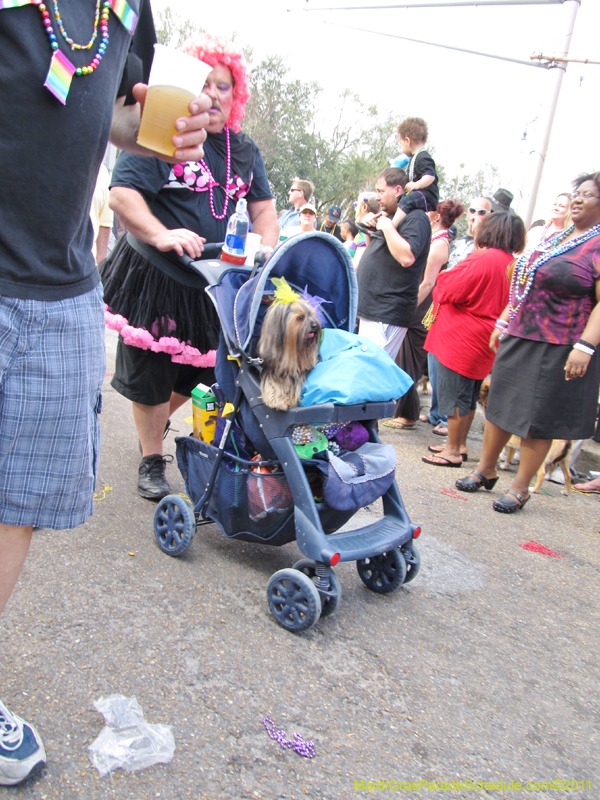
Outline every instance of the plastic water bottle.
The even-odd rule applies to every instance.
[[[227,261],[235,263],[245,263],[246,242],[249,225],[248,217],[246,212],[247,206],[247,201],[243,198],[238,200],[235,213],[228,220],[225,242],[222,251],[221,259]]]

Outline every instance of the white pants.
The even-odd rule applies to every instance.
[[[407,332],[407,328],[368,320],[361,318],[359,325],[359,334],[369,339],[388,353],[393,360],[398,353]]]

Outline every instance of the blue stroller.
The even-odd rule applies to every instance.
[[[326,327],[354,332],[357,303],[356,272],[344,247],[330,235],[317,232],[297,235],[280,245],[262,267],[233,266],[217,260],[202,260],[191,265],[209,281],[207,290],[217,309],[222,328],[216,367],[217,384],[233,407],[216,447],[192,437],[177,437],[177,462],[193,505],[180,495],[169,495],[161,500],[155,512],[154,529],[158,546],[169,556],[178,556],[191,544],[197,525],[217,523],[226,537],[279,546],[295,540],[304,557],[291,567],[277,571],[268,582],[267,597],[270,610],[278,623],[292,632],[308,630],[321,617],[333,613],[342,597],[341,584],[333,569],[338,562],[355,561],[360,578],[370,591],[385,594],[414,579],[421,563],[414,541],[421,529],[410,522],[394,479],[383,496],[384,517],[363,527],[338,532],[359,509],[336,510],[314,496],[306,464],[299,457],[291,437],[295,426],[361,422],[368,431],[370,444],[380,447],[375,420],[393,414],[394,402],[367,402],[351,405],[320,404],[278,411],[265,406],[260,395],[260,360],[255,355],[260,329],[267,307],[261,300],[275,290],[271,278],[284,278],[293,289],[328,300],[322,307]],[[260,455],[260,460],[243,458],[235,450],[235,433],[246,435]]]

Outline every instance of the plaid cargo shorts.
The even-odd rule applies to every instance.
[[[9,525],[59,529],[72,528],[84,522],[93,512],[93,495],[100,448],[100,430],[98,416],[101,410],[101,387],[105,372],[104,309],[101,284],[94,289],[77,297],[49,302],[0,297],[0,522]]]

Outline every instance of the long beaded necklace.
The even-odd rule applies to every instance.
[[[550,241],[553,246],[535,259],[535,250],[533,254],[525,253],[518,261],[513,272],[509,303],[509,312],[511,320],[515,317],[531,288],[537,270],[551,259],[557,257],[582,244],[600,233],[600,223],[580,235],[565,242],[566,237],[572,233],[575,226],[571,226]]]
[[[126,0],[95,0],[96,7],[92,35],[89,42],[85,45],[78,44],[67,34],[58,7],[58,0],[52,0],[53,14],[51,14],[43,0],[0,0],[0,11],[31,5],[37,6],[42,16],[42,21],[47,34],[52,52],[50,66],[44,85],[64,106],[68,95],[73,75],[83,76],[92,74],[97,68],[105,53],[109,41],[108,26],[108,18],[110,9],[132,37],[138,21],[138,15]],[[73,50],[90,50],[98,38],[98,28],[101,32],[101,38],[96,54],[87,66],[76,68],[67,56],[59,50],[58,38],[53,29],[52,17],[53,15],[61,35]]]
[[[66,32],[58,11],[57,0],[53,0],[54,13],[61,33],[72,49],[90,49],[97,37],[98,22],[101,30],[101,40],[96,54],[87,66],[76,68],[69,59],[58,48],[58,41],[53,29],[50,13],[42,0],[31,0],[41,12],[44,26],[53,52],[50,66],[44,86],[64,105],[68,95],[73,75],[79,76],[92,74],[98,67],[106,50],[109,38],[108,27],[108,18],[111,5],[111,0],[97,0],[96,13],[92,37],[87,46],[76,45]],[[102,13],[98,12],[102,1]]]
[[[225,128],[226,138],[226,169],[225,192],[225,198],[223,210],[220,215],[216,213],[214,204],[213,187],[218,186],[218,182],[214,178],[210,169],[203,158],[199,162],[203,169],[208,175],[209,200],[212,216],[219,221],[225,218],[227,211],[229,199],[228,188],[231,178],[231,153],[229,128],[226,124]]]
[[[72,50],[86,50],[92,47],[97,37],[100,14],[100,10],[101,0],[96,0],[96,5],[94,23],[92,35],[90,41],[85,45],[75,43],[73,39],[69,37],[65,29],[59,12],[57,0],[52,0],[52,4],[54,12],[54,16],[62,36],[70,46]]]

